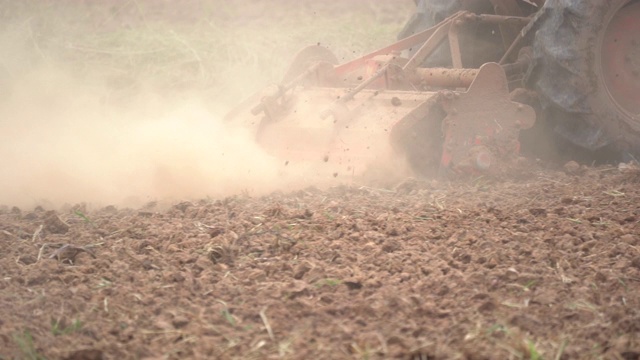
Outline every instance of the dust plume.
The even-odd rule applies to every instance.
[[[82,84],[72,77],[53,68],[43,68],[28,75],[13,87],[11,95],[0,103],[0,157],[3,161],[0,176],[0,203],[24,206],[42,203],[58,206],[64,203],[91,202],[106,204],[137,203],[152,200],[226,195],[243,191],[251,193],[266,191],[277,187],[276,160],[265,154],[252,142],[249,134],[229,129],[219,117],[209,112],[200,97],[195,94],[171,101],[152,94],[138,97],[126,106],[110,105],[107,90]]]
[[[138,206],[150,201],[166,202],[207,197],[217,198],[241,193],[260,195],[277,190],[290,190],[312,186],[324,187],[350,181],[354,178],[343,172],[338,176],[332,160],[323,165],[320,152],[317,164],[290,161],[267,154],[254,140],[251,130],[224,122],[221,115],[209,110],[218,107],[207,103],[207,98],[201,94],[187,91],[172,97],[152,92],[135,94],[123,104],[113,99],[109,87],[81,80],[55,68],[43,67],[29,73],[13,85],[9,95],[0,104],[0,157],[3,161],[0,176],[0,204],[28,207],[38,205],[53,207],[84,202],[96,205],[115,205]]]
[[[322,43],[334,48],[339,58],[353,57],[388,42],[381,34],[393,37],[405,15],[396,4],[378,5],[376,1],[328,4],[317,2],[306,4],[281,0],[277,9],[272,1],[219,3],[205,0],[183,0],[180,7],[148,0],[133,2],[99,2],[51,1],[14,2],[0,10],[0,114],[0,205],[27,207],[37,205],[56,207],[80,202],[136,206],[155,200],[173,201],[206,197],[216,198],[241,193],[258,195],[277,190],[337,184],[348,179],[315,169],[265,153],[255,142],[250,130],[231,127],[221,119],[229,108],[266,83],[279,81],[295,51],[309,44]],[[335,14],[341,13],[344,4],[344,21],[335,23]],[[359,14],[357,30],[353,29],[354,18],[349,14]],[[375,24],[375,37],[367,29],[367,25]],[[333,30],[319,34],[317,28]]]

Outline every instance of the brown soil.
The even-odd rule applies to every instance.
[[[388,358],[423,359],[640,359],[640,171],[634,168],[623,172],[614,167],[590,168],[569,165],[562,171],[540,168],[540,164],[529,164],[527,171],[497,182],[480,178],[461,182],[407,180],[390,190],[344,185],[321,191],[314,188],[256,198],[245,195],[178,203],[166,208],[154,202],[137,209],[110,207],[96,209],[80,204],[63,209],[0,207],[0,359],[384,359]],[[158,11],[141,20],[134,2],[122,7],[125,24],[163,19],[190,23],[199,11],[198,1],[153,2],[157,8],[144,5]],[[355,0],[337,2],[278,0],[319,11],[346,11],[365,1]],[[241,22],[263,17],[272,2],[263,0],[229,3],[246,5]],[[366,0],[374,12],[386,13],[400,2],[396,0]]]
[[[79,205],[61,212],[3,207],[0,213],[0,358],[23,358],[116,359],[135,358],[306,359],[339,358],[492,359],[523,358],[568,359],[581,358],[638,359],[640,355],[640,214],[637,170],[627,174],[611,168],[529,171],[521,179],[492,182],[479,180],[461,183],[408,180],[391,190],[342,186],[323,191],[312,189],[257,198],[243,196],[179,203],[161,211],[154,202],[141,209],[104,208],[93,211]]]

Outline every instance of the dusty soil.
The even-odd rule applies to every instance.
[[[103,208],[89,211],[81,204],[62,210],[3,208],[0,212],[0,358],[130,359],[135,358],[305,359],[335,358],[495,359],[518,358],[572,359],[577,358],[636,359],[640,357],[640,199],[638,170],[622,172],[617,168],[567,168],[570,173],[531,166],[521,177],[495,182],[480,180],[457,183],[409,180],[390,190],[344,185],[322,191],[314,188],[256,198],[241,196],[178,203],[165,210],[153,202],[140,209]]]
[[[640,359],[640,170],[611,167],[554,169],[532,162],[510,177],[496,181],[481,178],[457,182],[408,179],[389,190],[345,184],[324,190],[314,188],[259,197],[244,195],[177,203],[167,206],[153,202],[136,209],[111,206],[96,209],[82,203],[57,209],[0,207],[0,359],[176,359],[191,358],[236,359],[636,359]],[[197,1],[140,2],[155,11],[141,18],[135,1],[109,10],[122,15],[103,18],[106,30],[152,21],[193,22],[202,9]],[[343,12],[367,2],[383,22],[388,11],[397,7],[398,0],[353,0],[337,2],[278,0],[318,12],[318,18],[328,11]],[[273,1],[244,2],[236,22],[261,20]]]

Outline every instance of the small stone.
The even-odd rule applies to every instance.
[[[254,282],[258,283],[266,281],[267,277],[266,273],[264,270],[258,269],[253,269],[248,273],[246,277],[249,281],[249,283]]]
[[[172,320],[172,323],[173,327],[177,329],[185,327],[190,322],[189,319],[184,316],[178,315]]]
[[[293,293],[295,294],[304,292],[307,288],[308,286],[306,282],[297,280],[293,280],[289,285],[288,288],[288,292]]]
[[[580,170],[580,165],[575,161],[570,161],[566,163],[563,168],[567,174],[577,174]]]
[[[70,226],[65,222],[53,211],[50,211],[47,215],[44,221],[44,229],[48,232],[52,234],[65,234],[69,231]]]
[[[518,279],[519,274],[518,271],[513,268],[509,268],[504,274],[503,276],[505,280],[512,282]]]
[[[397,228],[393,227],[389,229],[388,229],[386,233],[389,236],[396,237],[394,236],[399,236],[400,234]]]
[[[391,239],[387,239],[384,243],[382,247],[382,251],[385,252],[390,253],[395,251],[399,249],[400,248],[400,244],[398,241]]]
[[[96,255],[90,250],[84,247],[78,247],[70,244],[66,244],[61,247],[52,253],[49,257],[51,259],[57,259],[58,261],[63,263],[74,264],[76,258],[79,254],[84,252],[88,254],[95,259]]]
[[[33,221],[38,219],[38,215],[35,212],[31,212],[24,215],[24,219],[26,220]]]
[[[306,273],[310,270],[311,270],[311,266],[308,263],[304,262],[296,266],[293,277],[298,280],[302,279]]]
[[[640,245],[640,237],[630,234],[625,234],[627,235],[622,235],[620,238],[620,240],[628,244],[633,246]]]
[[[495,303],[493,301],[489,300],[487,301],[486,301],[478,307],[478,311],[481,312],[485,313],[488,312],[493,312],[497,307]]]
[[[100,360],[104,359],[104,355],[102,351],[97,349],[84,349],[80,350],[77,350],[71,353],[64,359],[67,360]]]

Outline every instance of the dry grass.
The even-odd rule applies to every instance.
[[[107,85],[115,91],[128,91],[151,87],[164,91],[190,89],[203,90],[213,97],[224,102],[235,101],[252,93],[268,82],[277,82],[296,51],[305,46],[320,43],[330,48],[342,59],[350,59],[391,42],[412,10],[412,1],[356,1],[330,2],[277,0],[247,1],[177,0],[166,2],[139,0],[100,2],[73,0],[33,0],[6,4],[0,11],[0,45],[4,50],[0,55],[0,74],[15,79],[42,65],[68,69],[84,80]]]

